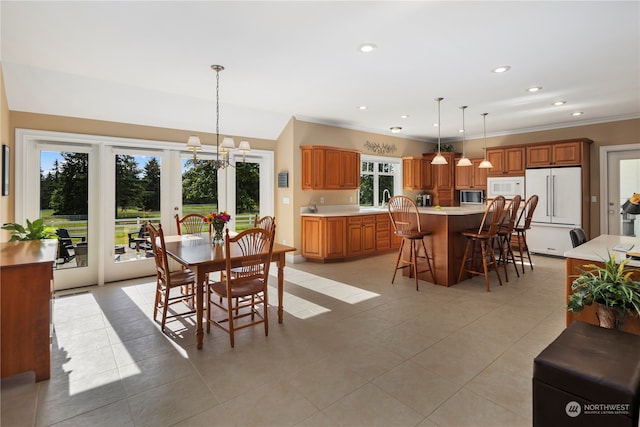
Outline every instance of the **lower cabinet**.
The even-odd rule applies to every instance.
[[[389,215],[385,214],[341,216],[333,217],[302,216],[302,255],[309,260],[323,261],[335,261],[382,253],[399,246],[391,230]]]
[[[347,231],[348,249],[347,256],[351,257],[374,253],[375,251],[375,240],[376,224],[374,215],[366,215],[362,216],[351,216],[347,218]]]

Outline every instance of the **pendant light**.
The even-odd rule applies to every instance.
[[[467,106],[461,106],[460,108],[462,111],[462,125],[463,147],[463,152],[462,156],[457,163],[457,166],[471,166],[472,164],[470,160],[466,156],[465,143],[466,145],[465,138],[465,126],[464,113]]]
[[[490,161],[487,160],[487,153],[486,132],[486,115],[488,115],[488,113],[482,113],[484,126],[484,159],[480,164],[478,167],[487,169],[493,167]]]
[[[446,159],[441,153],[441,141],[440,118],[440,102],[444,99],[441,97],[434,99],[437,101],[438,105],[438,150],[437,154],[433,159],[431,163],[436,165],[440,164],[440,165],[448,163]]]

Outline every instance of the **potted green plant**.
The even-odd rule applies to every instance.
[[[1,228],[5,230],[11,231],[11,236],[10,241],[43,240],[41,239],[56,238],[56,228],[51,226],[44,225],[44,219],[40,218],[32,222],[27,219],[26,222],[26,227],[17,223],[10,223],[4,224]]]
[[[581,312],[585,306],[590,306],[595,302],[597,306],[597,314],[600,326],[610,328],[620,328],[626,315],[640,316],[640,281],[633,279],[634,270],[627,266],[629,259],[625,259],[618,264],[614,253],[609,253],[609,257],[602,267],[594,264],[587,264],[571,285],[572,290],[567,307],[572,312]]]

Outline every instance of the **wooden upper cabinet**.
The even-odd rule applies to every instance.
[[[570,141],[566,142],[561,142],[544,144],[527,146],[527,167],[535,168],[536,167],[561,166],[566,166],[581,165],[583,156],[582,153],[584,143],[581,141]]]
[[[335,147],[313,146],[302,146],[302,190],[312,189],[316,190],[323,189],[355,189],[359,188],[360,180],[360,153],[354,150],[342,149]]]
[[[493,167],[487,170],[487,176],[524,176],[526,164],[525,161],[525,146],[520,146],[518,147],[488,148],[486,153],[487,159],[491,162]]]
[[[480,169],[478,166],[484,159],[471,159],[472,166],[455,167],[455,189],[473,189],[486,190],[487,186],[487,169]]]
[[[420,162],[421,170],[422,185],[422,189],[432,189],[434,186],[433,175],[431,161],[423,158]]]
[[[410,190],[419,190],[427,188],[432,185],[430,164],[424,161],[423,157],[405,157],[403,160],[403,188]]]

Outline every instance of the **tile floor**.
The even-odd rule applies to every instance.
[[[534,256],[534,269],[518,279],[510,269],[511,281],[500,288],[494,275],[491,292],[487,293],[481,277],[447,288],[424,283],[416,293],[412,279],[401,277],[390,283],[395,253],[357,261],[325,265],[309,263],[291,265],[285,271],[285,321],[278,325],[276,311],[272,306],[269,337],[260,326],[239,331],[234,349],[229,347],[228,335],[217,329],[205,336],[203,351],[195,348],[193,317],[168,323],[169,335],[160,334],[158,324],[151,320],[154,278],[145,278],[92,288],[86,293],[56,297],[54,304],[54,338],[51,380],[34,383],[32,373],[2,379],[1,400],[1,424],[6,427],[33,426],[327,426],[424,426],[530,426],[532,359],[564,329],[564,259]]]

